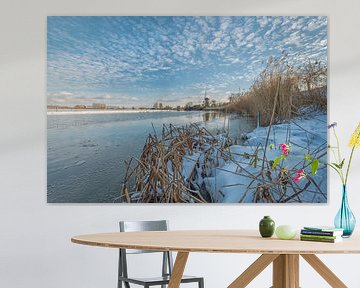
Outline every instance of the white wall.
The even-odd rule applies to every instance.
[[[359,119],[360,41],[359,35],[360,19],[360,2],[356,0],[329,1],[293,0],[250,0],[246,1],[234,0],[209,1],[203,0],[156,0],[104,0],[100,1],[78,0],[34,0],[30,1],[6,0],[1,2],[0,23],[0,175],[0,287],[17,288],[116,287],[116,249],[93,248],[71,244],[70,237],[76,234],[116,230],[118,219],[154,219],[167,218],[172,222],[172,229],[219,229],[256,228],[259,220],[264,215],[272,215],[278,224],[287,223],[294,225],[331,223],[339,205],[340,197],[340,184],[334,173],[330,174],[330,199],[327,205],[270,206],[236,205],[157,206],[153,205],[51,205],[46,203],[46,20],[46,15],[325,15],[329,16],[329,39],[330,95],[329,121],[338,121],[340,137],[344,146]],[[251,255],[192,254],[186,272],[206,276],[206,287],[213,288],[225,287],[257,256]],[[360,287],[360,279],[357,274],[360,255],[321,256],[350,287]],[[360,151],[357,152],[350,181],[350,201],[355,214],[360,220],[360,187],[356,178],[360,172]],[[329,287],[302,261],[301,272],[301,287]],[[269,287],[271,272],[268,268],[250,287]],[[154,268],[148,268],[136,258],[135,263],[142,269],[152,272]]]

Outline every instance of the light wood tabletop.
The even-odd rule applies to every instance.
[[[186,264],[187,259],[190,252],[229,253],[241,253],[262,254],[253,264],[232,283],[227,287],[232,288],[245,287],[270,264],[273,263],[273,288],[299,288],[299,254],[333,287],[339,288],[348,287],[314,254],[355,254],[360,253],[360,236],[356,235],[337,243],[329,243],[301,241],[297,238],[292,240],[282,240],[275,238],[262,238],[256,230],[191,230],[189,231],[162,231],[101,233],[76,236],[72,237],[71,241],[78,244],[102,247],[164,251],[174,251],[178,252],[169,286],[169,288],[177,288]]]
[[[129,232],[103,233],[75,236],[72,238],[72,242],[79,244],[117,248],[170,251],[201,252],[236,253],[265,254],[311,254],[360,253],[360,238],[357,234],[351,238],[345,239],[341,242],[337,243],[330,243],[301,241],[297,238],[290,240],[280,240],[275,237],[269,238],[262,238],[257,230],[218,230],[214,231],[204,230],[190,231],[167,231]]]

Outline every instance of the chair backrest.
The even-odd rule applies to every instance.
[[[166,220],[156,220],[154,221],[120,221],[120,231],[123,232],[148,231],[167,231],[168,229],[168,221]]]
[[[169,273],[172,274],[173,261],[171,253],[168,251],[165,252],[157,251],[141,250],[131,249],[119,249],[119,276],[123,276],[128,277],[127,266],[127,259],[126,254],[153,253],[159,253],[159,252],[163,253],[162,273],[163,277]],[[149,231],[168,231],[168,220],[159,220],[157,221],[119,221],[120,228],[120,232],[126,232]],[[129,287],[129,284],[127,282],[127,286],[125,287]]]
[[[119,222],[120,228],[120,232],[129,232],[148,231],[167,231],[168,229],[168,221],[166,220],[157,220],[155,221],[121,221]],[[126,249],[126,254],[130,254],[151,253],[155,253],[160,251],[158,251],[142,250],[130,249]]]

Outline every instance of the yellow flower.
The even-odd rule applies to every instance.
[[[356,129],[352,135],[349,143],[349,146],[354,147],[360,147],[360,121]]]

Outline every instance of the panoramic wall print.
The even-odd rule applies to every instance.
[[[327,18],[322,16],[230,17],[124,17],[52,16],[47,19],[47,197],[48,203],[323,203],[327,201]]]

